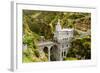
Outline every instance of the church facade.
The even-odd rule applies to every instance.
[[[58,22],[56,26],[56,30],[54,34],[54,40],[57,44],[59,51],[59,60],[63,60],[64,57],[65,59],[67,54],[69,47],[70,49],[70,43],[73,37],[73,30],[75,29],[71,28],[68,28],[64,29],[66,28],[62,29],[60,22],[60,20],[58,20]]]

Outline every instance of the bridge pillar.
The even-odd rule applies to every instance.
[[[48,50],[48,61],[50,61],[50,49],[51,47],[49,45]]]
[[[59,46],[60,52],[60,61],[64,60],[61,58],[63,57],[62,54],[62,46]]]

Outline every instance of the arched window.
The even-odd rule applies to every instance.
[[[66,56],[66,52],[64,52],[66,51],[62,52],[62,57]]]
[[[64,50],[64,56],[66,56],[66,52]]]
[[[62,53],[62,58],[63,56],[63,51]]]

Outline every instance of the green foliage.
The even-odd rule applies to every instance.
[[[84,15],[86,14],[82,13],[75,12],[73,13],[69,16],[69,19],[76,19],[81,18],[86,16]]]
[[[38,56],[39,58],[40,54],[38,50],[36,50],[34,51],[34,52],[37,58]]]
[[[28,28],[26,29],[30,29],[34,34],[34,32],[40,36],[42,35],[43,36],[48,40],[54,39],[53,38],[53,33],[55,30],[55,26],[59,18],[61,21],[61,26],[64,28],[74,28],[75,25],[73,24],[77,24],[76,20],[78,19],[80,21],[83,19],[84,21],[81,22],[86,22],[84,19],[86,19],[84,18],[91,15],[89,13],[85,13],[73,12],[58,12],[54,11],[56,12],[48,11],[37,11],[27,10],[23,10],[23,15],[25,19],[24,20],[24,25],[27,24]],[[90,21],[89,19],[88,22]],[[76,25],[79,26],[81,25]]]
[[[89,36],[84,37],[79,39],[77,39],[73,41],[72,40],[71,47],[68,52],[67,57],[72,57],[80,59],[91,59],[91,39],[90,41],[91,37]]]
[[[24,60],[22,61],[26,63],[31,62],[30,58],[29,58],[26,56],[24,56],[22,60]]]
[[[32,56],[33,58],[34,53],[31,48],[29,48],[23,51],[23,60],[22,58],[23,62],[27,62],[25,63],[30,62],[32,61]]]
[[[35,48],[36,50],[37,46],[36,43],[40,38],[40,36],[35,33],[29,35],[27,34],[26,33],[23,37],[23,44],[27,44],[29,48]]]
[[[63,59],[65,60],[63,61],[70,60],[79,60],[77,58],[68,57]]]
[[[24,35],[23,38],[23,44],[28,44],[29,46],[31,42],[32,44],[33,37],[29,35]]]

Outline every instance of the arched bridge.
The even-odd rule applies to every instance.
[[[59,59],[59,50],[57,46],[56,47],[57,44],[53,42],[49,41],[44,41],[42,42],[38,42],[37,46],[39,47],[39,51],[42,52],[44,52],[48,54],[48,61],[55,61]]]

